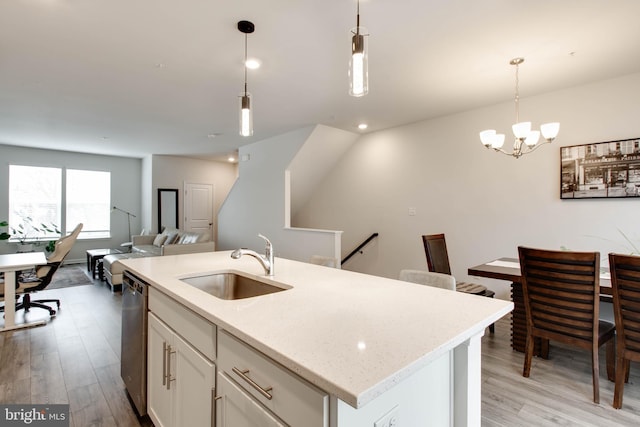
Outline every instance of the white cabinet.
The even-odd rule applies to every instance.
[[[152,312],[149,316],[148,378],[148,413],[156,427],[185,426],[211,426],[213,393],[215,392],[215,364],[204,357],[160,320]]]
[[[213,399],[215,391],[215,367],[216,327],[212,324],[154,289],[150,289],[149,298],[147,377],[147,396],[148,414],[156,427],[211,426],[213,422]]]
[[[219,387],[224,383],[226,392],[219,389],[218,394],[223,402],[218,401],[222,406],[220,422],[227,418],[225,426],[232,427],[247,425],[256,426],[278,426],[279,419],[286,425],[312,427],[324,427],[329,425],[329,395],[228,333],[221,331],[218,335],[218,375]],[[240,415],[244,411],[253,416],[273,420],[265,423],[243,424],[252,420]],[[239,418],[238,425],[229,420]]]
[[[217,392],[220,397],[216,402],[216,427],[284,427],[285,425],[258,403],[223,373],[218,373],[217,384]]]

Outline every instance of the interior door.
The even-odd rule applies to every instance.
[[[202,232],[209,231],[213,240],[214,206],[214,193],[212,184],[191,183],[185,182],[185,193],[184,197],[185,207],[184,229],[187,231]]]

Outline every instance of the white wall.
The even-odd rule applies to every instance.
[[[28,148],[4,145],[0,145],[0,181],[4,184],[0,186],[0,219],[8,219],[8,197],[9,165],[14,164],[49,167],[59,167],[107,171],[111,172],[111,204],[138,215],[141,208],[141,163],[140,159],[96,155],[59,151]],[[105,248],[117,248],[121,243],[129,240],[128,235],[127,215],[116,211],[111,214],[112,239],[98,239],[78,240],[68,256],[66,262],[86,261],[86,249]],[[15,244],[2,241],[0,245],[0,253],[10,253],[15,252]],[[131,221],[132,232],[140,227],[139,216]],[[102,190],[96,187],[95,191]]]
[[[264,252],[264,242],[257,236],[258,232],[268,237],[274,245],[276,256],[299,260],[307,260],[311,254],[334,254],[336,243],[335,232],[326,232],[285,228],[285,171],[293,158],[314,130],[314,127],[308,127],[242,147],[239,152],[240,161],[239,177],[219,212],[219,230],[217,248],[222,251],[243,247],[252,249],[261,253]]]
[[[474,280],[497,290],[500,297],[508,298],[506,283],[466,276],[467,268],[503,256],[517,257],[517,245],[523,245],[559,249],[563,246],[575,250],[599,250],[604,259],[609,251],[630,252],[618,228],[640,245],[640,200],[559,200],[560,167],[560,146],[581,144],[640,137],[640,73],[521,100],[521,116],[537,125],[549,121],[560,121],[560,136],[554,143],[518,160],[487,150],[479,142],[478,131],[494,127],[509,135],[514,116],[512,102],[369,134],[359,140],[317,190],[307,205],[301,209],[293,222],[302,227],[344,230],[342,245],[343,256],[373,232],[380,232],[380,237],[365,253],[343,267],[377,275],[396,278],[402,268],[427,269],[421,238],[422,234],[445,233],[454,276],[460,281]],[[416,208],[416,216],[408,216],[409,207]]]
[[[238,172],[237,164],[222,162],[201,160],[184,157],[153,155],[151,161],[152,178],[151,180],[149,217],[145,217],[145,223],[151,224],[148,229],[152,234],[158,232],[157,217],[157,188],[173,188],[179,190],[178,204],[179,210],[179,227],[183,227],[184,217],[184,182],[204,184],[212,184],[214,188],[214,212],[216,216],[234,183],[237,178]],[[213,231],[212,235],[215,241],[217,227],[216,218],[214,218]]]

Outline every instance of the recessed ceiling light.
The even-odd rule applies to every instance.
[[[261,62],[257,59],[253,58],[250,58],[246,60],[245,65],[248,69],[257,69],[261,66]]]
[[[237,159],[233,156],[229,156],[228,159],[229,162],[235,162],[236,160]]]
[[[364,130],[368,128],[368,124],[364,123],[360,123],[358,126],[358,127],[360,130]]]

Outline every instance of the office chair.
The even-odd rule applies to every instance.
[[[36,266],[33,272],[25,273],[21,274],[16,277],[16,297],[22,296],[22,300],[16,303],[16,311],[22,309],[28,311],[33,307],[41,308],[47,310],[51,316],[55,316],[57,311],[45,304],[55,303],[59,309],[61,300],[55,299],[48,299],[32,300],[30,294],[45,289],[51,282],[53,276],[64,260],[70,251],[78,236],[84,224],[80,223],[76,227],[71,234],[57,240],[55,244],[55,250],[49,257],[46,264]],[[0,286],[1,297],[4,297],[4,286]],[[0,311],[5,311],[3,306]]]

